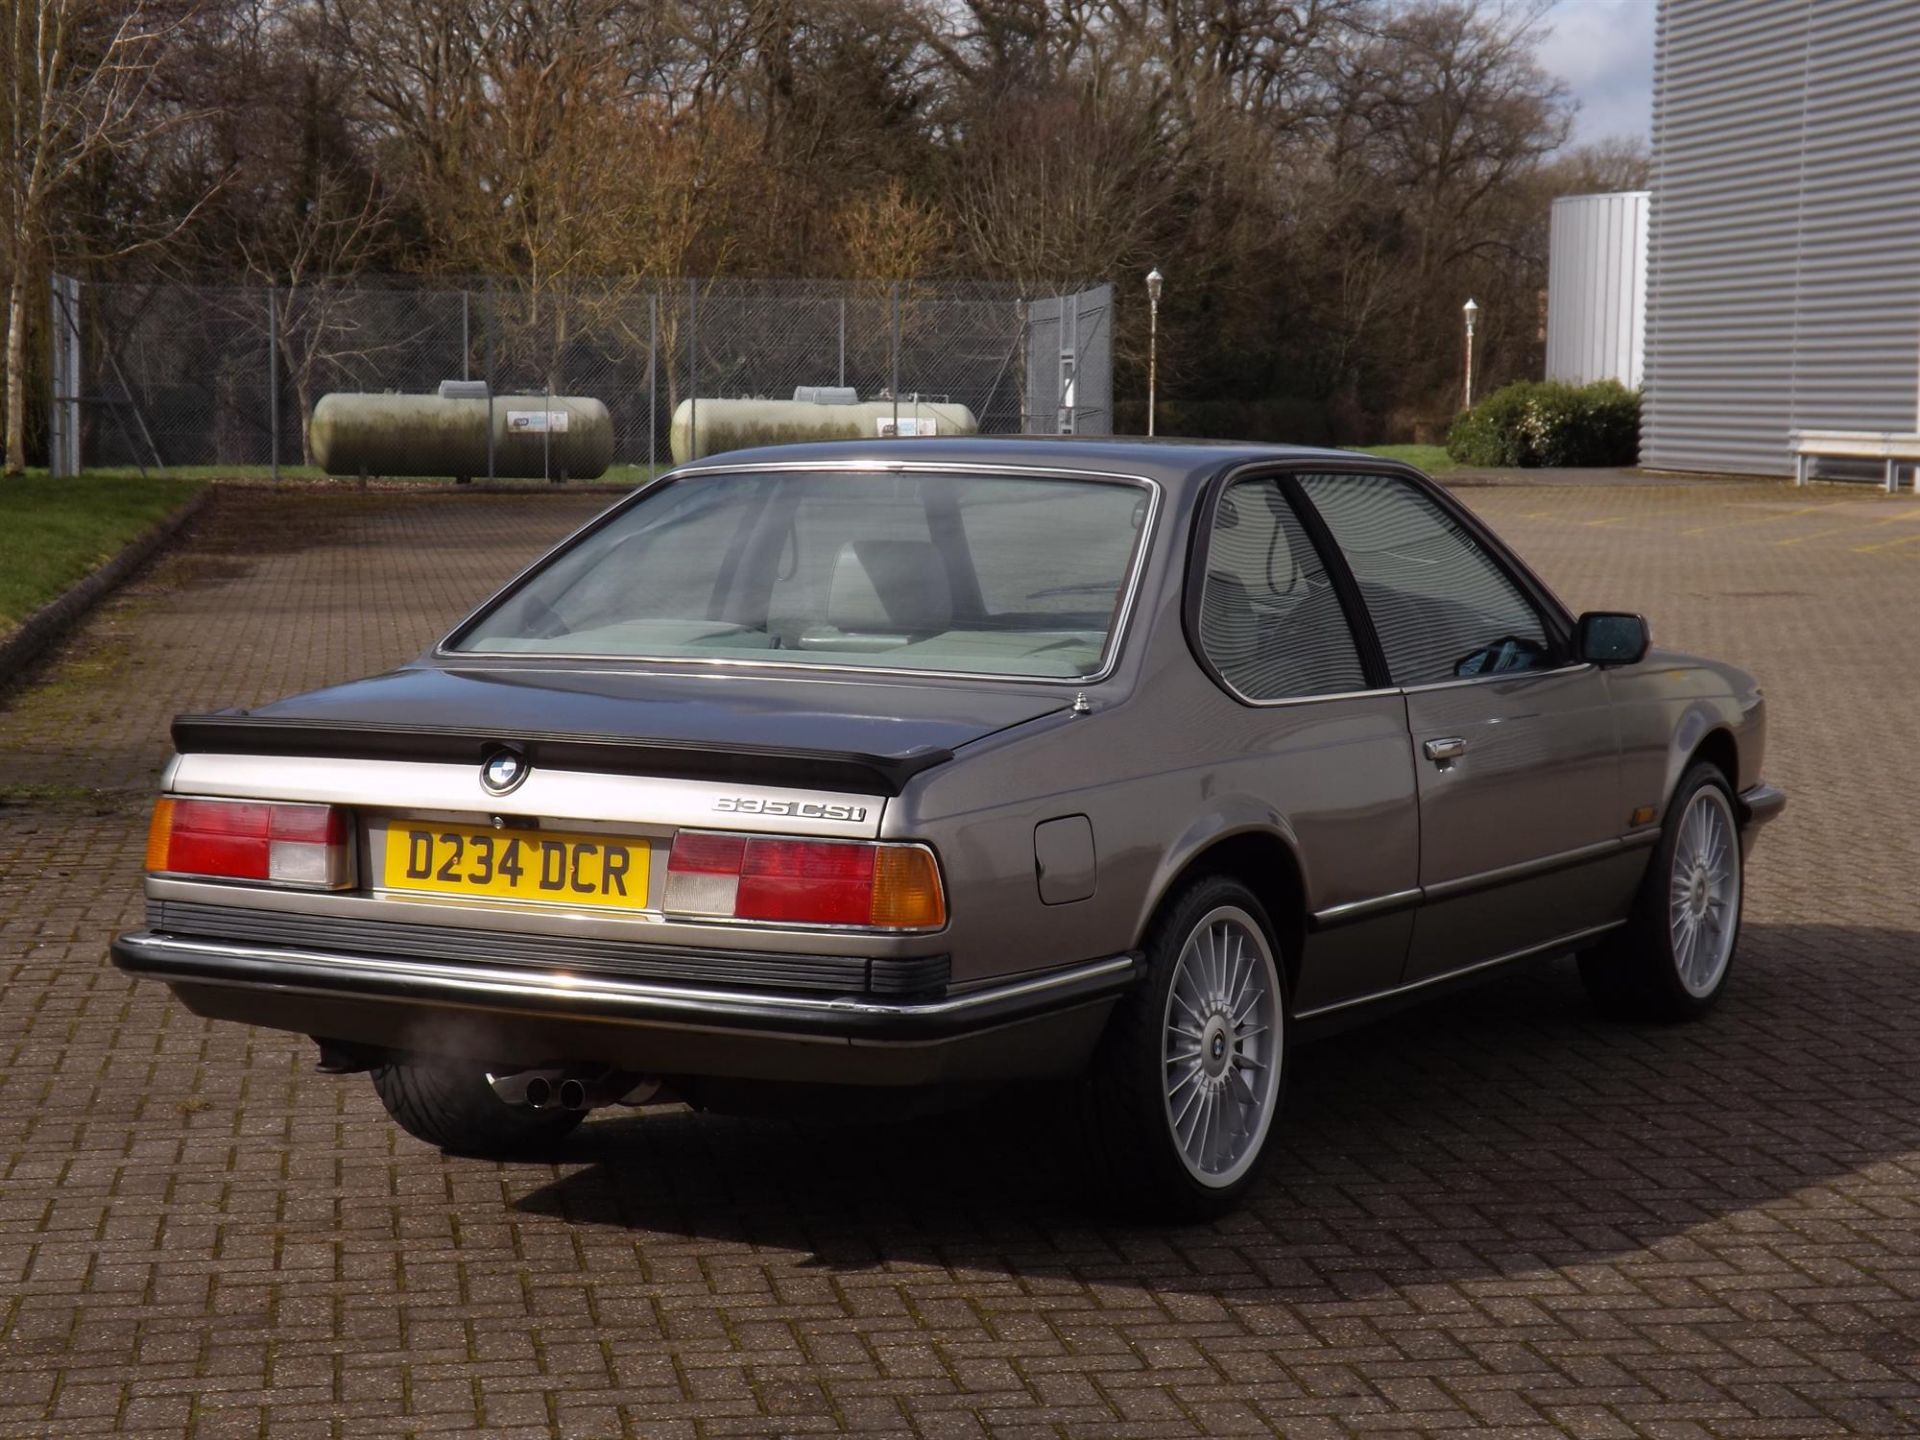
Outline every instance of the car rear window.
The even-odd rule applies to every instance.
[[[695,475],[653,488],[553,555],[450,639],[456,652],[750,662],[1064,679],[1086,678],[1105,669],[1138,562],[1153,492],[1141,482],[912,472],[806,471]]]

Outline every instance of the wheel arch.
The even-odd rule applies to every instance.
[[[1136,943],[1142,943],[1154,920],[1189,883],[1203,876],[1221,874],[1242,882],[1261,902],[1272,925],[1288,994],[1296,993],[1308,911],[1308,877],[1300,856],[1297,839],[1282,817],[1262,806],[1259,814],[1220,812],[1194,825],[1169,852],[1155,876],[1149,901],[1135,923]]]
[[[1739,743],[1728,720],[1708,706],[1694,706],[1688,710],[1675,730],[1664,788],[1665,806],[1670,806],[1681,780],[1694,765],[1703,761],[1714,764],[1724,775],[1729,789],[1737,795],[1740,788]]]

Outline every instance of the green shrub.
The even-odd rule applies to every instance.
[[[1638,463],[1640,395],[1615,381],[1605,379],[1582,387],[1558,382],[1515,382],[1493,393],[1454,423],[1447,437],[1448,454],[1464,465],[1493,467],[1629,466]]]

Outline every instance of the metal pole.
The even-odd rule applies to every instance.
[[[551,483],[552,479],[550,458],[551,448],[551,433],[553,416],[552,403],[552,388],[550,378],[543,382],[543,422],[541,431],[543,438],[543,479]]]
[[[1157,385],[1157,326],[1158,298],[1153,298],[1150,303],[1150,361],[1148,421],[1147,432],[1149,437],[1155,437]]]
[[[462,380],[470,380],[470,292],[464,287],[461,293],[462,306],[461,311],[462,343],[461,347],[462,369]]]
[[[697,389],[698,385],[697,362],[697,281],[688,279],[688,394],[689,414],[688,459],[700,458],[701,453],[697,437]]]
[[[844,388],[846,381],[846,300],[843,295],[838,301],[838,359],[837,384]]]
[[[893,405],[893,434],[898,437],[900,378],[901,323],[900,306],[900,285],[896,280],[891,287],[891,367],[890,389]]]
[[[269,285],[268,291],[269,399],[270,449],[271,477],[276,483],[280,478],[279,451],[279,388],[277,286]]]
[[[65,459],[65,412],[61,402],[61,379],[65,371],[65,328],[62,321],[63,297],[61,293],[64,278],[57,274],[52,275],[49,288],[51,359],[48,376],[50,425],[49,474],[57,478],[67,475]]]
[[[649,401],[647,415],[648,461],[650,478],[656,466],[657,386],[656,374],[659,330],[658,321],[658,294],[649,295],[649,342],[647,380]]]
[[[497,328],[497,304],[493,279],[490,275],[486,281],[487,311],[487,324],[485,338],[485,360],[487,391],[487,428],[486,439],[488,480],[492,482],[495,478],[496,463],[495,458],[494,396],[496,388],[494,362],[494,335]]]

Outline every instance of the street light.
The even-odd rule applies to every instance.
[[[1146,283],[1150,305],[1150,358],[1149,381],[1148,437],[1155,436],[1155,411],[1157,384],[1157,317],[1164,279],[1157,266],[1147,274]]]
[[[1479,308],[1472,298],[1468,298],[1463,307],[1465,330],[1464,400],[1463,409],[1470,410],[1473,404],[1473,342],[1475,323]]]

